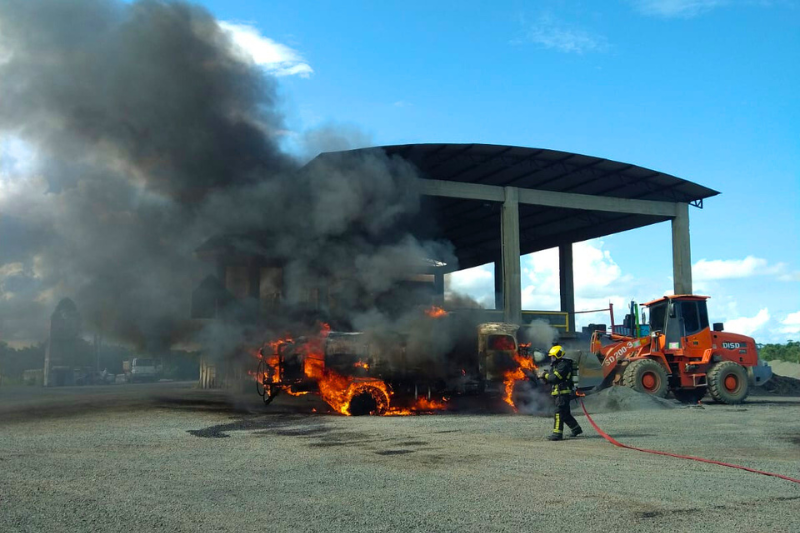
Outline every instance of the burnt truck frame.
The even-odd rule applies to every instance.
[[[442,356],[431,358],[409,343],[409,335],[393,333],[374,336],[359,332],[330,332],[319,337],[303,338],[267,343],[259,351],[259,361],[256,373],[256,387],[265,404],[269,404],[282,390],[294,395],[309,393],[320,393],[320,376],[335,374],[349,380],[349,387],[353,387],[353,402],[363,405],[367,412],[354,414],[382,414],[380,405],[406,406],[421,398],[445,398],[458,395],[496,394],[502,392],[507,373],[520,367],[516,358],[532,359],[533,355],[526,345],[520,345],[518,339],[519,325],[504,323],[482,323]],[[384,399],[378,398],[375,405],[369,401],[357,401],[357,395],[369,396],[386,395],[379,390],[386,390],[390,396]]]

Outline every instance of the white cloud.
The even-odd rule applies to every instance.
[[[446,276],[446,284],[448,291],[455,293],[468,295],[477,301],[486,308],[494,308],[494,278],[493,265],[490,264],[459,271]]]
[[[726,321],[725,328],[728,331],[741,334],[743,335],[752,336],[766,325],[770,320],[770,315],[767,307],[759,310],[755,316],[751,317],[742,317]]]
[[[631,297],[645,302],[664,293],[660,284],[646,281],[638,284],[632,276],[624,274],[604,246],[604,241],[597,239],[573,244],[573,275],[575,286],[575,304],[578,311],[601,309],[606,311],[576,315],[577,327],[591,323],[611,323],[607,309],[610,301],[614,305],[617,321],[621,321]],[[521,257],[522,291],[522,308],[528,310],[560,310],[558,249],[549,249]],[[494,300],[494,270],[492,264],[452,273],[448,278],[448,290],[470,296],[486,307],[493,308]],[[664,286],[669,281],[665,277]]]
[[[573,244],[574,266],[574,273],[575,293],[584,297],[595,297],[608,295],[611,286],[619,286],[620,282],[630,281],[630,276],[623,276],[621,269],[612,258],[609,251],[603,249],[604,242],[597,240],[578,243]]]
[[[800,281],[800,271],[792,271],[794,272],[789,272],[778,276],[779,281]]]
[[[13,296],[13,292],[6,290],[5,283],[6,285],[6,279],[21,275],[24,273],[24,267],[22,263],[17,262],[15,263],[9,263],[4,265],[0,265],[0,300],[10,300]]]
[[[643,14],[668,18],[690,18],[709,11],[715,8],[730,3],[726,0],[631,0],[632,4]]]
[[[33,174],[36,167],[36,154],[31,146],[15,136],[7,136],[0,139],[0,201],[7,199],[25,187]]]
[[[610,324],[609,303],[614,305],[616,323],[621,322],[631,299],[636,299],[640,302],[648,301],[664,293],[659,284],[650,282],[638,283],[632,276],[625,274],[606,249],[604,241],[597,239],[573,244],[573,276],[575,287],[575,311],[603,310],[595,313],[581,313],[576,315],[576,325],[578,329],[591,323],[599,323]],[[522,309],[537,310],[560,310],[558,249],[550,249],[523,257]]]
[[[750,277],[764,275],[780,275],[786,270],[786,263],[778,263],[773,265],[769,265],[766,259],[748,256],[743,259],[721,260],[708,260],[702,259],[695,263],[692,268],[692,272],[693,278],[700,281],[707,280],[733,279]]]
[[[231,36],[234,43],[245,58],[260,66],[275,76],[285,76],[298,75],[305,78],[309,77],[314,71],[311,67],[296,50],[261,35],[257,29],[252,25],[227,22],[219,22],[220,27]]]
[[[25,174],[31,171],[35,162],[35,152],[32,146],[24,141],[20,138],[12,135],[7,135],[0,138],[0,174],[10,175],[11,174]]]
[[[620,268],[613,259],[609,251],[604,249],[604,241],[596,240],[573,243],[573,275],[577,307],[581,301],[590,305],[597,300],[607,300],[612,291],[618,291],[621,284],[626,284],[631,281],[631,277],[623,275]],[[529,305],[537,305],[536,298],[559,307],[559,261],[557,249],[549,249],[529,255],[527,263],[523,257],[523,305],[527,295]],[[534,307],[539,310],[544,307]]]
[[[800,334],[800,311],[794,313],[790,313],[786,318],[781,321],[782,327],[780,327],[780,331],[785,334],[790,335],[795,335]]]
[[[581,28],[558,21],[549,15],[543,15],[532,25],[528,29],[524,40],[540,45],[548,49],[553,49],[561,52],[582,54],[588,52],[601,52],[608,49],[608,44],[604,36],[591,33]],[[521,42],[518,39],[515,43]]]
[[[557,249],[550,249],[523,256],[521,272],[522,278],[522,309],[539,310],[554,310],[560,308],[559,287],[559,266]]]

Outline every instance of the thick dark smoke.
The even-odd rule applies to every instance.
[[[0,115],[4,127],[34,141],[59,167],[43,170],[54,191],[76,186],[86,173],[86,166],[106,171],[117,166],[118,176],[182,204],[197,202],[217,189],[258,182],[265,173],[287,169],[292,163],[278,148],[273,138],[281,127],[274,81],[235,57],[230,39],[204,9],[186,4],[145,0],[130,5],[109,0],[45,0],[23,1],[5,0],[0,5],[0,46],[11,58],[2,68]]]
[[[214,235],[260,235],[254,251],[289,262],[288,301],[301,300],[300,289],[334,272],[348,272],[354,303],[364,291],[381,291],[406,274],[408,265],[432,257],[450,259],[446,245],[420,242],[402,231],[403,223],[419,209],[412,167],[377,153],[303,168],[279,148],[283,127],[275,80],[245,60],[214,18],[202,8],[182,2],[143,0],[128,4],[117,0],[0,0],[0,133],[22,138],[36,153],[34,170],[0,177],[0,334],[5,341],[43,339],[48,315],[63,296],[73,297],[89,329],[148,348],[163,349],[175,342],[201,338],[235,342],[242,331],[218,324],[213,331],[198,332],[188,322],[191,290],[211,271],[192,256],[195,248]],[[375,313],[360,310],[353,322],[375,322]]]

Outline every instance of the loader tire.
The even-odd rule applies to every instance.
[[[623,375],[623,385],[632,388],[637,391],[653,395],[662,398],[666,396],[668,391],[668,377],[665,368],[658,362],[652,359],[641,359],[629,363],[625,369]]]
[[[732,361],[723,361],[714,365],[707,374],[708,390],[712,398],[718,402],[728,404],[741,404],[749,394],[749,385],[747,373],[744,367]]]

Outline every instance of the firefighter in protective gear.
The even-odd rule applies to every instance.
[[[552,385],[552,394],[555,405],[554,425],[553,432],[547,439],[553,441],[563,440],[563,428],[565,423],[570,429],[573,437],[580,435],[583,431],[576,420],[571,414],[570,403],[574,396],[573,371],[573,361],[564,357],[564,349],[559,345],[554,345],[549,352],[552,362],[549,370],[543,372],[542,377],[546,382]]]

